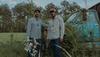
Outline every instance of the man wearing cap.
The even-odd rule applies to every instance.
[[[55,45],[60,45],[61,42],[62,44],[64,34],[64,30],[65,30],[64,26],[64,22],[62,17],[57,15],[57,9],[55,7],[51,7],[50,9],[49,7],[50,18],[48,20],[48,35],[47,39],[51,40],[50,41],[50,44],[53,49],[54,55],[54,57],[63,57],[61,56],[61,52],[60,49]]]
[[[41,36],[41,32],[42,20],[41,22],[42,19],[40,17],[40,11],[37,7],[34,11],[34,17],[33,17],[28,20],[27,27],[27,40],[28,42],[33,41],[35,42],[33,43],[39,42],[40,42]],[[31,46],[34,44],[30,43],[32,44],[29,44],[29,46],[28,52],[31,52],[32,47],[31,49],[30,45]],[[28,57],[32,57],[29,53],[28,56]]]

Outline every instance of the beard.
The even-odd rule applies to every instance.
[[[56,15],[51,15],[51,19],[52,17],[54,19]]]
[[[36,18],[40,17],[38,16],[40,15],[35,15]]]

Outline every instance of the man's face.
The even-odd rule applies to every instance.
[[[53,19],[56,15],[56,9],[55,8],[51,8],[50,11],[50,15]]]
[[[40,15],[40,11],[36,10],[34,13],[35,17],[39,17]]]

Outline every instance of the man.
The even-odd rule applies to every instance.
[[[32,53],[32,46],[34,45],[33,42],[36,44],[38,41],[40,44],[41,34],[41,28],[42,22],[40,16],[40,12],[39,8],[36,8],[34,11],[34,17],[33,17],[28,20],[27,29],[27,41],[29,42],[28,49],[28,57],[32,57],[30,54],[31,51]],[[30,44],[30,42],[31,42],[31,43]]]
[[[52,7],[49,9],[50,17],[48,21],[48,35],[47,39],[51,40],[50,41],[50,44],[53,49],[54,55],[54,57],[62,57],[61,54],[61,52],[59,48],[57,47],[56,46],[56,45],[60,45],[61,42],[62,44],[64,34],[64,30],[65,30],[64,26],[64,22],[62,17],[61,16],[57,16],[57,9],[54,7]]]

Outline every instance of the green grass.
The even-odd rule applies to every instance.
[[[2,44],[0,46],[0,57],[26,57],[25,51],[24,50],[24,46],[22,42],[16,42],[18,41],[14,42],[13,42],[12,46],[10,43]]]
[[[26,36],[26,34],[25,33],[0,33],[0,57],[26,57],[26,55],[24,49],[24,43]],[[11,42],[11,38],[13,38],[13,40]],[[13,37],[11,35],[13,34]]]
[[[0,57],[26,57],[27,56],[24,49],[24,42],[26,38],[26,33],[0,33]],[[11,38],[13,38],[13,39],[12,41]],[[13,34],[13,37],[12,36]]]
[[[13,34],[13,42],[14,40],[19,41],[24,41],[26,38],[26,33],[4,33],[0,33],[0,42],[4,42],[3,43],[7,42],[11,40],[11,35]]]
[[[26,54],[24,49],[24,42],[26,38],[26,33],[0,33],[0,57],[26,57]],[[67,40],[68,39],[68,37],[65,39],[65,44],[63,45],[65,49],[68,49],[68,51],[70,51],[70,53],[72,53],[72,51],[71,51],[71,46],[72,46],[72,50],[74,47],[73,45],[75,45],[76,46],[75,48],[77,47],[77,45],[75,45],[74,41],[73,41],[75,39],[71,38],[72,36],[69,35],[70,37],[69,38],[71,38],[71,39]],[[76,56],[73,57],[77,57],[77,55],[81,55],[80,53],[81,53],[82,51],[78,53],[78,52],[76,52],[73,55],[76,55]],[[100,55],[99,55],[100,51],[97,53],[98,56],[95,57],[100,57]],[[90,51],[87,51],[88,53],[85,54],[91,54],[91,52]],[[68,41],[70,41],[72,45],[70,45],[70,43],[67,43]],[[73,36],[74,38],[75,36]],[[11,40],[13,38],[13,40]],[[78,46],[80,46],[79,44]],[[77,51],[79,51],[78,49]],[[80,56],[78,56],[78,57],[80,57]],[[13,34],[13,37],[12,37]],[[71,42],[72,41],[72,42]]]

